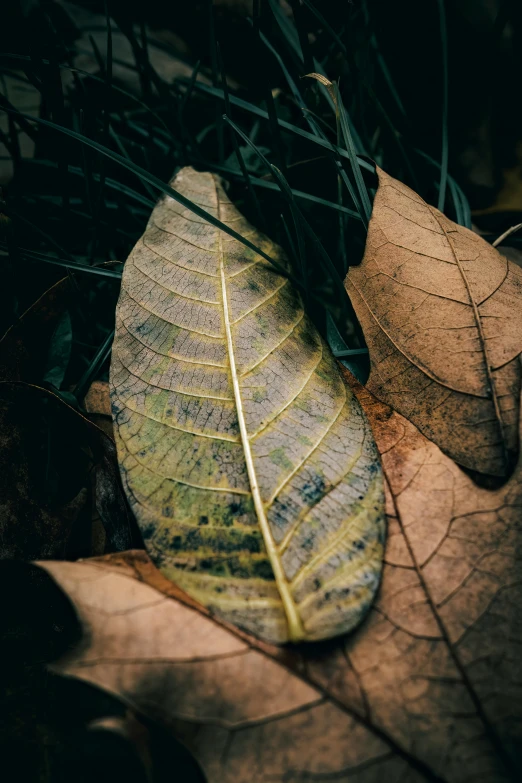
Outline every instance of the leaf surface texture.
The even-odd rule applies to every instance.
[[[379,182],[362,265],[350,269],[345,284],[362,326],[370,352],[371,372],[367,388],[410,420],[459,464],[481,473],[502,476],[509,474],[516,460],[519,445],[518,432],[522,339],[522,270],[468,229],[458,226],[400,182],[378,169]]]
[[[366,613],[379,582],[384,536],[382,473],[369,425],[354,395],[344,383],[330,351],[305,314],[300,298],[290,283],[259,256],[166,197],[155,207],[145,233],[125,264],[118,310],[111,371],[111,393],[117,446],[124,485],[153,560],[170,579],[221,617],[274,642],[325,638],[351,629]],[[172,186],[285,264],[282,251],[252,228],[229,201],[217,176],[183,168]]]
[[[210,783],[306,783],[325,780],[360,783],[389,781],[455,783],[504,783],[520,779],[522,707],[519,650],[522,643],[520,570],[522,554],[522,464],[505,486],[495,492],[481,489],[408,421],[354,384],[374,431],[387,481],[388,535],[381,588],[364,624],[352,634],[319,644],[287,648],[272,646],[208,616],[154,567],[142,551],[79,563],[42,563],[74,603],[84,630],[84,641],[54,666],[56,670],[106,688],[139,711],[169,726],[194,754]]]

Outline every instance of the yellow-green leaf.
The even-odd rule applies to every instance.
[[[331,352],[305,314],[300,298],[290,283],[264,259],[166,197],[155,207],[145,233],[126,262],[118,308],[111,372],[111,392],[116,439],[123,481],[150,555],[165,575],[217,615],[273,642],[324,639],[349,630],[365,615],[377,588],[382,565],[384,529],[382,472],[369,425],[353,393],[345,386]],[[227,198],[218,177],[186,168],[177,175],[172,186],[285,264],[283,252],[249,225]]]

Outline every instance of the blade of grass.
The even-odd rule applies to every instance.
[[[195,65],[189,80],[187,89],[180,101],[179,110],[181,116],[192,96],[195,84],[200,70],[201,64],[201,60],[198,60]]]
[[[296,250],[294,242],[286,220],[282,212],[280,218],[282,222],[286,237],[290,250],[290,252],[295,263],[297,263],[298,259]]]
[[[369,12],[368,3],[364,2],[362,6],[370,44],[375,56],[378,65],[392,97],[398,109],[400,114],[403,118],[407,119],[407,115],[385,60],[382,54],[374,31]]]
[[[277,122],[280,127],[311,142],[329,150],[333,147],[338,154],[346,159],[350,160],[350,155],[346,150],[335,146],[331,142],[306,131],[278,117]],[[229,96],[231,104],[263,119],[268,120],[268,113],[262,109],[251,103],[232,95]],[[207,85],[197,83],[194,90],[212,95],[217,98],[223,100],[223,91],[215,89]],[[357,158],[359,166],[370,172],[374,173],[375,168],[364,159],[358,155]],[[183,83],[184,79],[178,80]]]
[[[290,21],[284,14],[279,3],[274,0],[268,0],[269,5],[275,19],[290,49],[298,59],[299,70],[303,71],[303,56],[297,32],[293,27]],[[350,128],[350,133],[354,140],[357,150],[366,155],[366,151],[359,135],[347,112],[346,111],[347,118]],[[333,98],[325,87],[321,85],[320,90],[333,111],[337,110],[336,109]],[[323,68],[316,58],[313,58],[314,71],[327,78]]]
[[[360,328],[342,281],[336,268],[321,242],[300,210],[294,202],[295,214],[317,253],[322,259],[325,266],[328,270],[335,284],[334,290],[338,297],[340,306],[344,314],[349,316],[356,327]],[[290,188],[284,176],[274,165],[270,163],[263,154],[250,140],[229,118],[225,116],[224,120],[229,123],[245,142],[258,156],[267,168],[275,177],[281,188],[281,192],[291,204],[293,201],[293,196]]]
[[[465,195],[456,181],[448,174],[448,182],[451,190],[455,197],[454,201],[457,213],[457,222],[462,225],[470,229],[472,228],[471,213],[469,203]],[[439,163],[426,153],[418,148],[414,148],[414,152],[440,171],[441,167]]]
[[[345,186],[357,211],[358,216],[366,229],[367,225],[365,220],[359,200],[354,190],[351,182],[346,172],[343,167],[341,159],[337,152],[341,148],[329,142],[330,148],[334,156],[333,160],[338,174]],[[316,126],[316,135],[328,141],[318,125],[317,126],[314,119],[310,116],[310,122]]]
[[[297,31],[288,18],[283,12],[279,3],[274,0],[268,0],[268,4],[277,23],[290,49],[293,53],[301,68],[303,67],[303,54]]]
[[[74,395],[80,405],[100,370],[110,354],[114,337],[114,329],[108,335],[99,348],[90,364],[81,377],[74,390]]]
[[[274,99],[270,85],[267,80],[263,80],[263,86],[264,98],[268,116],[272,145],[281,169],[286,172],[286,165],[284,144],[280,133],[277,113]],[[252,22],[254,34],[254,39],[256,50],[256,57],[260,67],[264,67],[263,62],[264,58],[261,43],[260,14],[260,7],[259,0],[254,0],[253,7],[253,18]]]
[[[417,179],[415,173],[400,137],[382,103],[377,96],[371,85],[362,72],[359,77],[361,83],[366,89],[371,99],[387,125],[390,131],[391,137],[397,145],[399,151],[408,171],[415,190],[419,190]],[[349,67],[355,76],[357,73],[356,63],[353,56],[324,18],[309,0],[303,0],[304,3],[316,17],[340,48],[349,63]],[[404,114],[404,110],[390,77],[385,64],[378,50],[373,32],[371,38],[377,56],[387,78],[386,81],[398,104],[402,114]]]
[[[315,136],[324,140],[328,141],[326,136],[321,130],[315,118],[312,113],[307,107],[300,91],[297,85],[291,76],[282,59],[278,53],[272,46],[265,36],[261,35],[261,39],[265,45],[277,60],[298,105],[301,109],[304,117]],[[357,208],[358,218],[364,221],[359,204],[352,187],[341,165],[338,166],[340,176],[346,186],[354,204]],[[330,149],[336,154],[335,147],[330,144]]]
[[[106,185],[107,187],[123,194],[151,210],[155,206],[155,201],[150,200],[135,191],[128,186],[118,182],[111,178],[106,178]],[[54,167],[56,162],[39,159],[31,159],[30,164],[34,166],[47,166]],[[69,174],[81,177],[85,177],[85,171],[79,167],[69,166]],[[99,175],[93,174],[93,179],[99,182]]]
[[[234,149],[234,152],[240,168],[249,193],[250,199],[257,215],[259,226],[264,232],[266,230],[264,218],[260,206],[259,201],[253,188],[250,177],[243,158],[235,133],[231,129],[230,133]],[[217,50],[217,56],[220,69],[225,101],[226,114],[230,116],[230,104],[228,92],[228,87],[219,45],[218,43]]]
[[[10,212],[12,216],[16,218],[16,220],[26,224],[34,231],[40,235],[48,244],[53,246],[55,250],[62,254],[72,261],[72,256],[51,236],[31,221],[16,211],[11,209]]]
[[[111,82],[111,91],[123,96],[134,103],[136,103],[156,120],[172,140],[172,135],[163,119],[146,103],[136,96],[117,85]],[[106,84],[106,80],[96,75],[82,69],[76,68],[64,63],[58,63],[58,67],[61,69],[101,84]],[[25,62],[31,62],[31,58],[24,55],[9,53],[0,53],[0,60],[5,59],[10,59]],[[34,80],[28,78],[24,79],[18,74],[9,72],[10,77],[25,82],[27,81],[34,84]],[[116,59],[112,57],[110,62],[117,63]],[[42,63],[47,63],[50,61],[43,59]]]
[[[315,204],[329,208],[342,213],[347,216],[360,221],[360,215],[355,211],[336,203],[297,189],[291,188],[292,194],[297,198],[311,202]],[[208,161],[203,163],[207,169],[224,175],[231,178],[239,178],[238,172],[223,166],[219,166]],[[275,191],[280,192],[280,188],[275,183],[264,180],[249,174],[250,180],[253,186]]]
[[[217,41],[215,29],[215,20],[214,15],[213,0],[207,0],[207,8],[209,23],[209,35],[211,59],[212,78],[214,87],[219,87],[219,73],[218,68]],[[217,106],[215,119],[218,151],[218,160],[221,165],[224,161],[224,137],[223,128],[222,113]]]
[[[46,255],[24,248],[19,247],[18,250],[20,257],[28,261],[34,261],[40,263],[46,263],[58,266],[80,272],[84,272],[100,276],[108,277],[117,279],[121,279],[121,273],[114,270],[104,269],[100,267],[90,265]],[[0,242],[0,250],[7,252],[8,248],[6,242]]]
[[[346,47],[340,38],[323,16],[312,3],[310,0],[301,0],[316,18],[323,27],[338,45],[339,49],[346,57],[347,51]]]
[[[307,31],[304,22],[303,9],[300,0],[290,0],[293,13],[294,21],[298,36],[301,49],[303,56],[303,62],[305,71],[308,72],[312,71],[314,67],[314,60]]]
[[[362,177],[361,171],[357,157],[355,148],[346,113],[338,86],[335,82],[334,89],[336,95],[341,129],[345,144],[350,157],[350,161],[354,177],[358,191],[361,205],[363,209],[366,222],[366,226],[370,220],[371,212],[371,206],[366,186]]]
[[[264,34],[260,32],[260,39],[268,50],[271,52],[276,59],[290,88],[299,107],[303,113],[303,115],[313,133],[316,134],[315,125],[309,121],[309,111],[306,106],[304,99],[296,83],[290,74],[283,60],[275,48],[270,43]]]
[[[46,120],[21,113],[14,109],[13,114],[17,117],[49,127],[97,150],[133,173],[139,178],[153,185],[159,190],[169,196],[192,212],[232,237],[269,262],[284,276],[288,276],[288,272],[279,264],[261,249],[257,247],[247,239],[203,209],[179,193],[154,175],[118,154],[94,141],[73,131]],[[12,109],[4,109],[9,113]],[[294,281],[299,285],[299,281]]]
[[[444,0],[438,0],[439,18],[443,69],[442,67],[443,88],[442,111],[442,142],[441,165],[441,175],[439,189],[438,209],[442,212],[444,211],[447,183],[449,150],[448,145],[448,104],[449,88],[448,65],[448,50],[446,18]]]

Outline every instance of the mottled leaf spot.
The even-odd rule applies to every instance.
[[[289,460],[284,447],[278,447],[271,451],[269,456],[272,463],[286,470],[292,470],[292,462]]]

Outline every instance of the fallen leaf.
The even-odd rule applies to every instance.
[[[114,439],[112,417],[110,403],[109,383],[104,381],[94,381],[91,385],[84,399],[83,404],[90,420],[103,430],[105,434]]]
[[[188,752],[175,742],[167,730],[138,721],[120,700],[85,682],[52,674],[45,665],[65,652],[81,638],[81,630],[72,605],[51,577],[42,569],[19,560],[2,560],[0,564],[0,592],[9,599],[3,602],[0,629],[0,644],[2,651],[2,666],[0,670],[0,751],[5,769],[16,769],[19,779],[43,783],[110,783],[121,778],[127,783],[172,781],[173,769],[183,783],[203,783],[202,775],[189,774],[196,764],[187,765]]]
[[[94,381],[91,385],[84,399],[84,406],[87,413],[111,418],[110,395],[108,382],[104,381]]]
[[[170,199],[165,197],[154,209],[145,233],[125,263],[118,307],[111,368],[111,392],[116,442],[124,486],[152,558],[167,576],[221,617],[273,642],[326,638],[353,628],[365,614],[378,586],[382,563],[384,524],[382,475],[371,431],[357,400],[344,383],[332,354],[307,316],[292,284],[260,256]],[[174,179],[172,186],[285,264],[281,250],[249,225],[226,196],[219,177],[185,168]]]
[[[73,602],[84,630],[84,641],[54,666],[56,672],[95,684],[122,698],[133,709],[169,727],[184,742],[200,764],[209,783],[306,783],[323,780],[375,783],[392,780],[491,783],[520,779],[522,773],[520,659],[522,625],[519,618],[522,503],[522,463],[505,487],[492,492],[477,487],[470,478],[402,416],[376,400],[347,374],[373,426],[388,483],[388,537],[381,589],[366,621],[353,634],[325,642],[283,648],[270,645],[214,618],[155,568],[144,552],[130,552],[81,563],[42,563]]]
[[[361,266],[351,268],[345,283],[364,332],[370,353],[371,371],[367,389],[409,419],[455,461],[477,472],[498,476],[509,475],[519,447],[518,431],[522,338],[522,270],[472,232],[452,222],[414,192],[378,169],[379,183],[370,223],[365,254]]]

